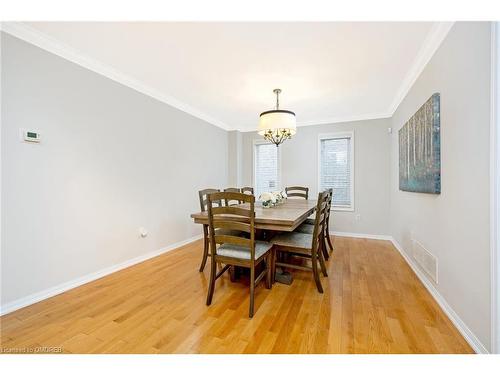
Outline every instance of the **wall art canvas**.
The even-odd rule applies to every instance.
[[[423,105],[405,124],[399,131],[399,189],[404,191],[436,194],[440,194],[441,190],[441,171],[440,148],[440,93],[435,93]]]

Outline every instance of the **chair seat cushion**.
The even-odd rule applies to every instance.
[[[218,256],[230,257],[240,259],[251,259],[250,254],[250,250],[249,248],[226,243],[221,245],[216,251]],[[268,252],[272,247],[271,243],[263,241],[255,241],[255,259],[257,259]]]
[[[303,223],[305,224],[301,224],[295,231],[300,233],[313,234],[314,232],[314,225]]]
[[[295,232],[288,233],[283,233],[276,236],[272,238],[271,243],[280,246],[292,247],[299,248],[310,249],[312,248],[313,238],[312,234],[301,233]]]

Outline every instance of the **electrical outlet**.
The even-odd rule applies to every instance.
[[[415,241],[415,232],[414,230],[410,230],[410,239],[412,242]]]

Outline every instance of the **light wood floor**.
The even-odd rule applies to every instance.
[[[226,274],[217,281],[213,304],[208,308],[205,303],[209,266],[203,274],[198,272],[202,245],[199,241],[52,298],[1,317],[1,348],[51,347],[60,346],[66,353],[472,353],[471,349],[429,294],[390,242],[339,237],[335,239],[336,250],[328,262],[329,278],[321,278],[325,292],[322,296],[317,291],[310,273],[293,270],[294,281],[292,285],[274,284],[272,290],[266,290],[263,283],[256,290],[256,311],[253,319],[248,318],[248,287],[244,278],[232,284]]]

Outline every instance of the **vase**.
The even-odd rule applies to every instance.
[[[262,207],[265,208],[269,208],[273,207],[273,203],[270,201],[263,201],[262,203]]]

